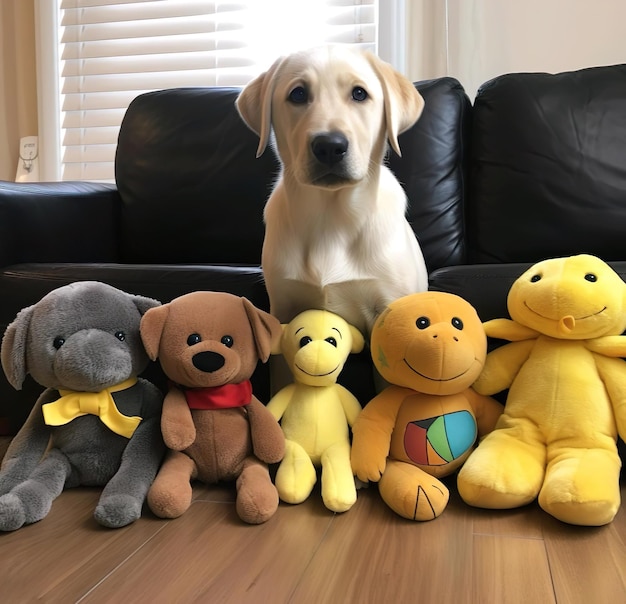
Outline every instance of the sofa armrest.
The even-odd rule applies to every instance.
[[[118,230],[121,201],[116,185],[84,182],[22,183],[0,182],[0,267],[29,262],[116,262],[118,257]]]

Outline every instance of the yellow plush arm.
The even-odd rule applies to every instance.
[[[272,397],[267,406],[267,408],[272,414],[277,421],[280,421],[292,398],[293,392],[295,388],[295,384],[290,384],[282,389]]]
[[[604,383],[612,404],[614,414],[618,432],[622,439],[626,441],[626,363],[623,359],[611,358],[598,355],[594,355],[599,374]]]
[[[493,338],[502,339],[510,341],[521,341],[536,338],[539,334],[534,330],[509,319],[500,318],[484,322],[483,327],[487,336]]]
[[[586,346],[590,351],[609,357],[626,357],[626,336],[617,335],[615,336],[606,336],[587,341]]]
[[[362,408],[359,402],[353,394],[344,387],[339,384],[336,385],[338,395],[340,400],[349,426],[352,427],[362,410]]]
[[[399,409],[407,394],[406,389],[394,386],[389,386],[366,405],[360,413],[353,426],[353,439],[351,451],[351,463],[354,474],[362,481],[378,481],[386,467],[386,460],[389,453],[391,435],[393,431]]]
[[[509,387],[521,367],[528,358],[532,349],[535,344],[535,340],[527,340],[505,344],[488,354],[486,360],[485,365],[481,374],[472,387],[479,393],[485,395],[490,395],[504,390]]]

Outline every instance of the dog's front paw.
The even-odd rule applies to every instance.
[[[142,503],[133,496],[122,494],[115,494],[100,500],[94,512],[94,517],[100,525],[110,528],[119,528],[128,525],[141,517]]]

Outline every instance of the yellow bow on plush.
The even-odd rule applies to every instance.
[[[98,392],[79,392],[68,390],[58,390],[62,396],[58,400],[42,405],[45,424],[53,426],[65,425],[76,418],[88,414],[98,415],[105,425],[118,434],[130,438],[143,418],[137,416],[125,416],[116,408],[112,393],[127,389],[137,384],[137,377],[132,377],[116,385]]]

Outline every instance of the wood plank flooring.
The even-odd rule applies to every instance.
[[[598,529],[565,525],[545,514],[536,504],[518,510],[497,512],[469,508],[462,502],[449,479],[452,499],[442,517],[427,523],[411,523],[394,514],[380,499],[375,485],[360,491],[356,506],[344,514],[332,514],[323,505],[317,488],[303,505],[281,504],[275,516],[263,526],[245,526],[236,516],[231,485],[215,487],[195,486],[193,504],[181,518],[171,521],[157,519],[148,512],[133,525],[117,530],[103,529],[91,518],[100,490],[80,488],[63,492],[45,520],[12,533],[0,534],[0,603],[46,602],[81,603],[123,602],[178,603],[357,603],[557,603],[626,602],[626,503],[612,524]]]

